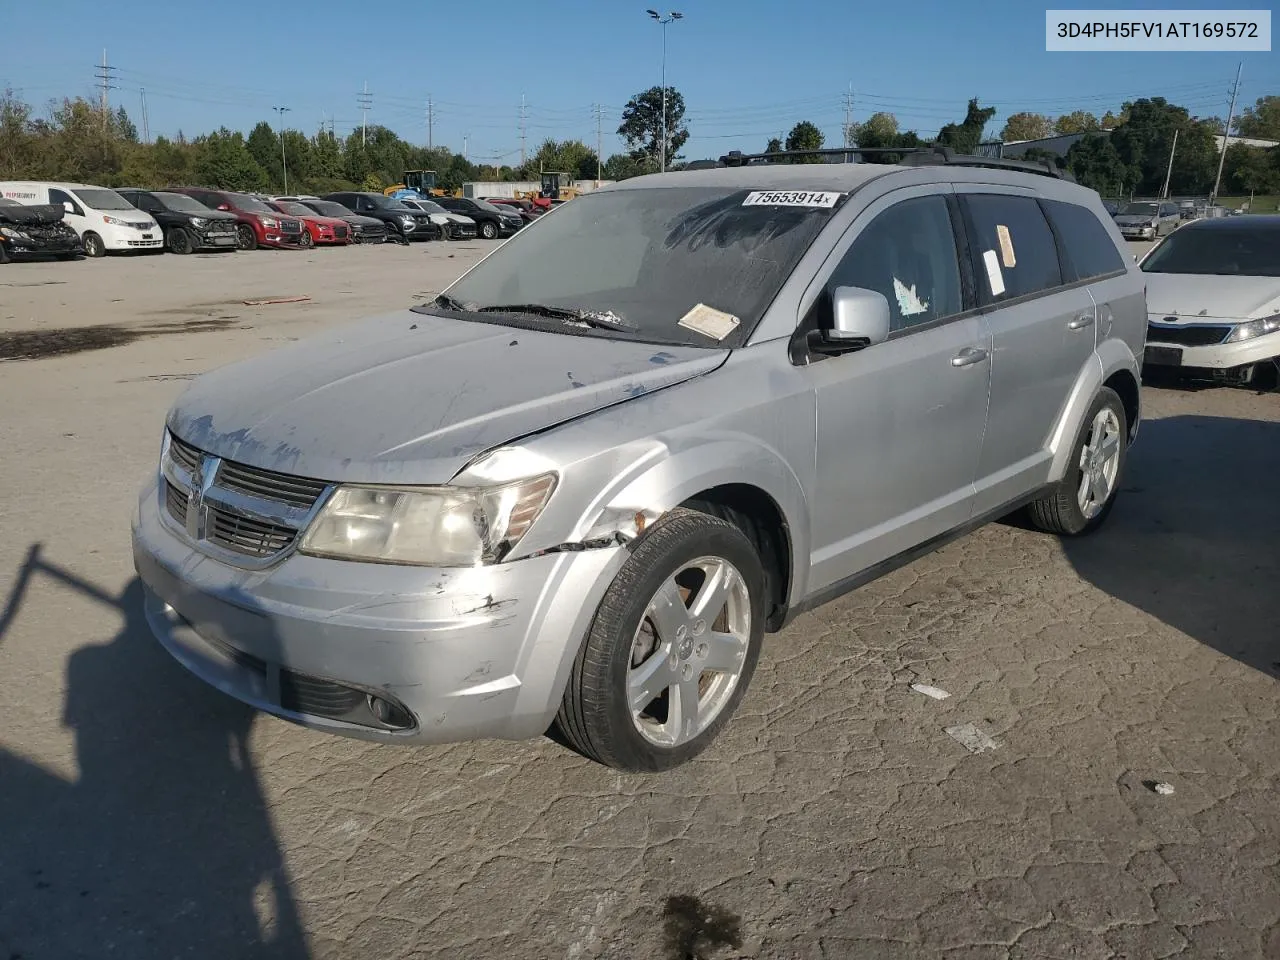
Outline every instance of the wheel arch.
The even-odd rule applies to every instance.
[[[1101,344],[1082,367],[1050,437],[1049,447],[1053,455],[1049,481],[1056,482],[1066,475],[1073,446],[1084,419],[1099,390],[1105,386],[1116,389],[1125,405],[1126,415],[1130,414],[1129,435],[1130,443],[1135,438],[1140,414],[1140,366],[1126,343],[1112,338]]]

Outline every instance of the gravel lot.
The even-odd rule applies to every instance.
[[[0,341],[11,353],[116,344],[0,366],[0,960],[226,958],[722,958],[1280,957],[1280,395],[1236,390],[1147,390],[1145,421],[1112,522],[1095,538],[1067,544],[1010,525],[994,525],[801,619],[769,642],[741,712],[711,751],[687,767],[661,776],[621,777],[544,741],[398,750],[326,737],[250,712],[186,675],[152,640],[142,620],[127,531],[137,491],[154,466],[165,410],[194,374],[349,319],[399,307],[442,286],[488,248],[481,243],[17,265],[0,269]],[[943,730],[972,722],[999,746],[973,755]],[[309,302],[246,307],[244,300],[296,296]],[[948,690],[945,701],[911,691],[914,681]]]

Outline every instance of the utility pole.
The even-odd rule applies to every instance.
[[[597,174],[595,187],[599,188],[602,177],[602,119],[603,109],[602,105],[596,104],[595,108],[597,132]]]
[[[273,106],[272,109],[277,112],[279,119],[281,151],[284,193],[288,195],[287,164],[285,149],[285,145],[283,119],[283,114],[291,109],[289,106]]]
[[[1175,130],[1171,148],[1166,178],[1160,197],[1161,200],[1167,198],[1169,189],[1171,174],[1179,131]]]
[[[468,153],[468,147],[469,135],[464,133],[463,140],[463,150],[464,162],[469,162]]]
[[[428,94],[427,103],[427,121],[428,143],[428,150],[433,150],[433,102],[430,94]]]
[[[520,112],[520,135],[521,167],[523,168],[526,162],[526,106],[525,95],[522,93]]]
[[[1232,94],[1224,134],[1223,143],[1213,190],[1210,197],[1210,205],[1216,203],[1219,188],[1227,149],[1229,142],[1236,101],[1239,89],[1242,69],[1242,61],[1238,65],[1236,80],[1232,87]]]
[[[668,149],[667,114],[667,86],[665,80],[665,74],[667,43],[666,44],[667,26],[672,22],[683,19],[683,14],[675,11],[669,12],[665,18],[655,10],[650,9],[645,12],[662,26],[662,48],[661,91],[662,95],[661,110],[661,136],[660,159],[660,172],[665,172]]]
[[[112,82],[116,68],[109,66],[106,49],[104,47],[102,63],[94,70],[99,82],[100,92],[100,111],[104,133],[107,128],[109,100],[108,91],[117,88]]]
[[[367,144],[367,116],[372,104],[372,97],[368,90],[368,84],[366,80],[364,83],[363,92],[357,95],[358,103],[362,112],[362,147]]]
[[[851,82],[848,93],[845,96],[845,115],[843,135],[843,139],[845,147],[852,147],[852,113],[854,101],[854,94]],[[849,155],[847,152],[843,158],[845,163],[849,163]]]
[[[140,88],[141,106],[141,114],[143,133],[143,142],[150,145],[149,124],[149,116],[145,88]]]

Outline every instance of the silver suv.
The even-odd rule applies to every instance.
[[[215,371],[197,381],[169,413],[158,471],[141,495],[132,536],[150,624],[161,643],[192,672],[252,706],[320,730],[394,744],[533,737],[552,729],[584,755],[627,771],[670,768],[706,748],[746,694],[766,632],[984,522],[1023,509],[1040,529],[1073,536],[1098,528],[1112,507],[1139,417],[1139,366],[1146,323],[1143,281],[1096,194],[1059,178],[992,163],[924,152],[902,164],[736,164],[629,180],[565,203],[495,250],[429,305],[393,313]]]

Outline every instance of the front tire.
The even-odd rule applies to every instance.
[[[571,747],[602,764],[631,772],[664,770],[684,763],[708,747],[735,711],[753,675],[762,644],[766,613],[766,578],[760,557],[743,530],[723,519],[682,507],[669,513],[635,544],[633,551],[604,596],[573,667],[555,725]]]
[[[309,249],[315,246],[315,240],[309,230],[304,227],[299,237],[298,246],[303,249]]]
[[[246,224],[242,223],[237,226],[237,249],[244,251],[252,251],[257,249],[258,245],[257,236],[253,228]]]
[[[1066,474],[1045,497],[1029,505],[1028,512],[1032,524],[1042,531],[1059,535],[1076,536],[1091,533],[1104,523],[1114,505],[1127,457],[1128,422],[1124,406],[1118,393],[1103,386],[1092,404],[1073,447]]]
[[[82,238],[82,242],[84,250],[86,256],[92,258],[100,258],[105,256],[106,252],[105,243],[99,235],[91,231],[84,233]]]
[[[173,253],[181,255],[190,254],[195,247],[192,236],[186,229],[178,227],[170,230],[167,238],[169,248]]]
[[[496,238],[498,234],[498,226],[492,221],[483,221],[480,226],[480,233],[483,238],[487,240],[491,240]]]

